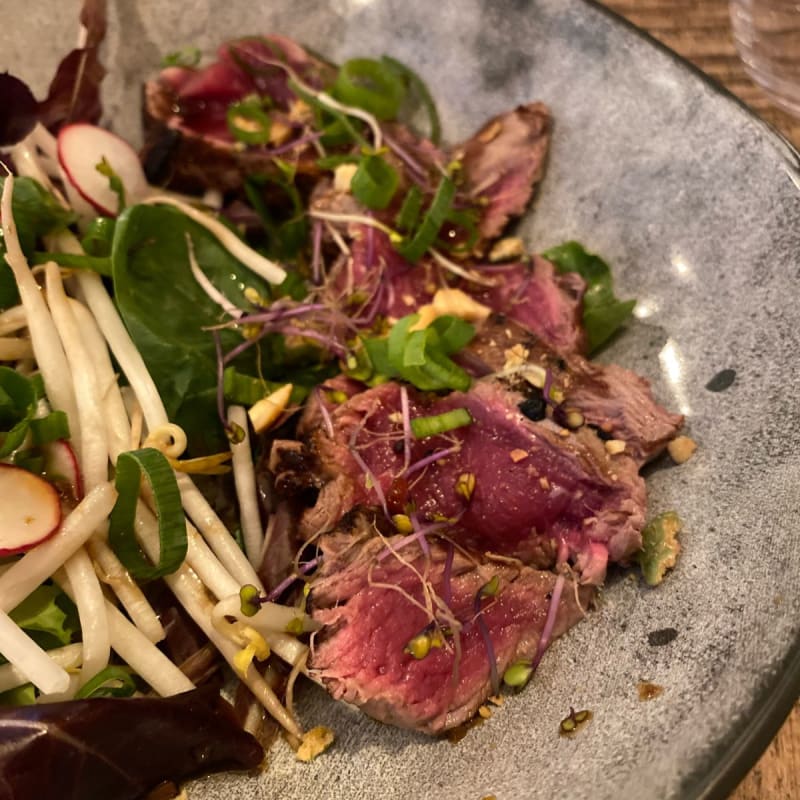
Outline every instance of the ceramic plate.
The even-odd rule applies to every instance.
[[[166,53],[189,43],[209,50],[227,36],[274,31],[291,35],[337,60],[358,54],[390,54],[414,66],[431,84],[451,141],[468,134],[488,116],[533,98],[549,103],[557,122],[547,176],[521,233],[537,249],[574,237],[609,259],[622,294],[639,298],[637,319],[604,356],[649,376],[663,404],[686,415],[690,434],[701,444],[695,457],[679,469],[660,462],[649,470],[651,510],[677,509],[685,521],[684,552],[674,573],[655,591],[622,574],[611,578],[597,610],[550,649],[533,683],[455,746],[382,726],[308,688],[301,701],[304,722],[334,727],[338,745],[311,766],[297,765],[284,744],[275,746],[269,770],[260,778],[220,776],[191,785],[195,800],[402,798],[626,798],[723,798],[752,763],[787,713],[800,684],[800,428],[797,424],[800,338],[800,200],[797,155],[761,123],[679,60],[604,11],[579,0],[497,0],[432,3],[428,0],[218,1],[113,0],[107,51],[107,123],[125,135],[138,130],[140,84]],[[0,0],[0,68],[11,67],[41,89],[74,35],[65,0],[38,0],[21,15],[16,0]],[[573,739],[559,738],[558,725],[571,706],[591,709],[595,719]],[[661,697],[640,702],[636,686],[643,678],[664,687]]]

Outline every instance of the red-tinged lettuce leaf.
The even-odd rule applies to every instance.
[[[0,146],[9,146],[14,144],[27,136],[35,125],[38,119],[38,104],[28,86],[22,81],[6,72],[0,75]]]
[[[85,27],[87,32],[86,39],[86,47],[98,47],[104,39],[107,28],[107,5],[106,0],[84,0],[83,6],[80,13],[80,22]]]
[[[87,29],[85,47],[72,50],[60,63],[51,82],[46,99],[39,104],[39,121],[53,132],[57,131],[62,125],[77,121],[96,123],[100,118],[102,110],[100,96],[100,86],[106,72],[99,59],[99,48],[105,36],[107,24],[106,0],[84,0],[80,15],[81,24]]]
[[[264,754],[261,744],[238,726],[231,708],[211,686],[169,698],[93,699],[0,710],[0,797],[4,800],[98,800],[137,800],[164,781],[181,782],[191,777],[224,770],[248,770],[259,766]]]
[[[81,121],[95,123],[99,121],[102,110],[100,98],[100,85],[106,73],[98,58],[98,46],[72,50],[60,63],[50,85],[47,98],[39,104],[39,119],[45,127],[55,132],[64,125],[72,122]]]

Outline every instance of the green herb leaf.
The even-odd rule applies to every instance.
[[[172,208],[140,205],[128,208],[117,221],[112,259],[115,299],[124,321],[156,384],[171,419],[187,414],[194,426],[187,429],[194,455],[198,455],[197,440],[207,440],[209,431],[216,432],[215,445],[225,446],[215,409],[216,355],[213,338],[204,327],[218,324],[221,319],[220,308],[205,293],[192,275],[187,255],[185,233],[191,236],[197,259],[210,281],[237,306],[249,307],[243,290],[251,286],[260,296],[269,297],[268,284],[244,267],[207,230]],[[262,363],[267,371],[273,360],[279,369],[284,366],[284,356],[272,351],[271,340],[261,342]],[[231,366],[257,375],[258,350],[254,348]],[[223,329],[219,334],[224,349],[228,350],[242,342],[241,333]]]
[[[70,432],[68,419],[66,414],[63,411],[57,410],[42,418],[35,418],[30,421],[30,430],[34,445],[41,445],[58,440],[70,438]]]
[[[397,171],[379,155],[373,154],[363,156],[352,179],[350,188],[354,197],[366,207],[376,210],[383,210],[389,205],[398,187],[399,179]]]
[[[387,63],[366,58],[358,58],[347,61],[341,66],[332,90],[333,96],[345,104],[362,108],[381,120],[395,119],[406,94],[405,87],[396,70],[390,67]]]
[[[543,256],[552,262],[559,272],[578,272],[586,281],[587,289],[583,299],[583,322],[587,335],[589,353],[595,351],[602,345],[631,317],[636,300],[621,301],[614,295],[611,271],[607,263],[598,256],[587,252],[580,243],[571,241],[544,251]]]
[[[22,445],[36,410],[36,394],[32,382],[15,370],[8,367],[0,367],[0,458],[6,457]]]
[[[46,252],[36,251],[33,256],[32,263],[39,265],[47,263],[51,261],[65,267],[91,270],[105,276],[111,276],[112,272],[112,266],[110,257],[99,257],[87,255],[67,253]]]
[[[677,537],[682,528],[682,523],[678,515],[673,511],[669,511],[658,516],[649,522],[642,532],[642,547],[638,559],[645,582],[652,587],[661,583],[667,570],[675,566],[680,550],[680,544]]]
[[[76,218],[74,213],[63,208],[53,195],[48,192],[35,180],[25,177],[16,177],[14,181],[14,191],[12,201],[13,214],[21,247],[27,258],[31,260],[38,240],[41,236],[72,224]],[[15,280],[11,271],[4,258],[5,246],[0,232],[0,310],[16,305],[19,301]],[[0,176],[0,193],[4,185],[5,178]]]
[[[108,179],[110,189],[118,196],[118,205],[117,214],[121,214],[126,205],[124,184],[121,179],[103,155],[100,162],[95,167],[96,171]]]
[[[128,571],[137,579],[147,581],[173,573],[183,563],[188,548],[185,519],[182,508],[180,493],[175,476],[165,456],[153,447],[120,454],[117,460],[115,484],[119,496],[109,518],[109,544]],[[158,564],[152,565],[141,552],[135,534],[135,518],[141,479],[144,475],[150,485],[159,525],[160,554]]]
[[[81,241],[82,247],[87,255],[97,257],[109,257],[111,253],[116,220],[109,217],[97,217],[90,224]]]
[[[13,689],[0,693],[0,706],[6,706],[17,707],[35,704],[37,695],[35,687],[32,683],[27,683]]]

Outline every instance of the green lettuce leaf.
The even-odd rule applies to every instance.
[[[622,301],[615,296],[611,271],[607,263],[598,256],[587,252],[580,243],[570,241],[547,250],[542,255],[553,263],[559,272],[578,272],[588,285],[583,300],[583,324],[587,334],[589,353],[596,351],[631,317],[636,300]]]

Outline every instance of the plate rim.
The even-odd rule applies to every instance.
[[[711,754],[684,779],[680,792],[681,800],[726,800],[756,764],[783,725],[800,697],[800,630],[774,677],[764,682],[757,693],[753,695],[749,713],[742,715],[732,736],[727,737],[713,750]],[[774,143],[777,155],[784,163],[795,186],[800,192],[800,150],[772,125],[761,117],[741,99],[686,58],[670,48],[651,34],[599,0],[581,0],[584,4],[598,11],[616,24],[653,46],[693,78],[700,80],[715,93],[734,105]]]

